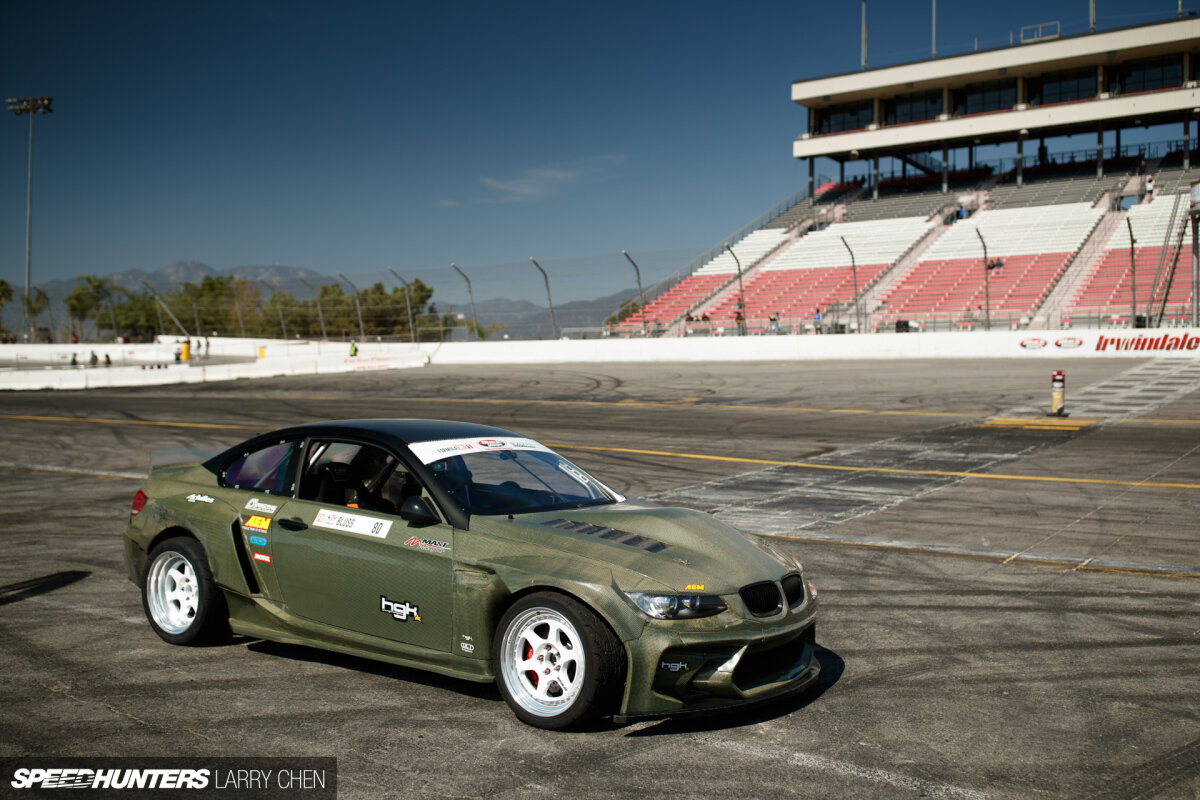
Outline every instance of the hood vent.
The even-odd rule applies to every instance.
[[[664,542],[632,533],[588,523],[563,519],[558,519],[545,523],[549,526],[611,541],[637,548],[653,553],[665,550],[669,546]]]

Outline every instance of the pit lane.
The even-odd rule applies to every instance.
[[[1068,369],[1068,399],[1094,403],[1085,426],[1042,429],[1002,421],[1034,420],[1050,399],[1046,361],[1012,361],[552,367],[460,367],[121,391],[0,394],[3,559],[0,568],[0,755],[336,755],[342,797],[832,797],[1193,797],[1200,789],[1200,628],[1195,611],[1200,594],[1200,392],[1175,371],[1160,380],[1173,391],[1141,391],[1162,360],[1079,362]],[[124,577],[119,541],[133,491],[153,449],[182,446],[221,447],[266,429],[315,418],[434,415],[508,427],[551,443],[620,491],[703,508],[775,539],[803,559],[823,601],[818,634],[824,668],[818,688],[797,700],[731,716],[550,734],[518,724],[493,688],[303,648],[251,641],[200,649],[173,648],[157,640],[142,617],[137,591]]]

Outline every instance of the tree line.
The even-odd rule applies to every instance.
[[[432,301],[433,289],[419,279],[388,291],[380,281],[356,294],[346,294],[339,283],[323,284],[312,299],[298,299],[278,289],[265,296],[255,281],[232,277],[205,276],[198,284],[189,282],[177,290],[156,293],[148,289],[135,292],[119,286],[107,278],[83,274],[65,300],[68,320],[53,320],[50,302],[44,291],[34,288],[28,303],[21,297],[28,317],[34,321],[38,341],[53,340],[57,337],[100,340],[127,336],[132,341],[150,341],[156,334],[199,336],[238,336],[284,338],[382,338],[439,342],[449,338],[450,329],[464,325],[452,315],[438,311]],[[0,278],[0,308],[14,297],[11,286]]]

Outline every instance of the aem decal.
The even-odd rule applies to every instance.
[[[266,531],[270,528],[271,518],[265,517],[258,515],[253,515],[243,523],[244,527],[256,530]]]

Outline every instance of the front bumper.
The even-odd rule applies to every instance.
[[[714,631],[679,631],[669,623],[651,623],[636,642],[628,643],[630,650],[629,674],[624,701],[614,720],[618,722],[712,711],[772,700],[804,690],[817,680],[821,667],[815,655],[816,602],[814,597],[797,609],[790,609],[769,620],[744,619]]]

